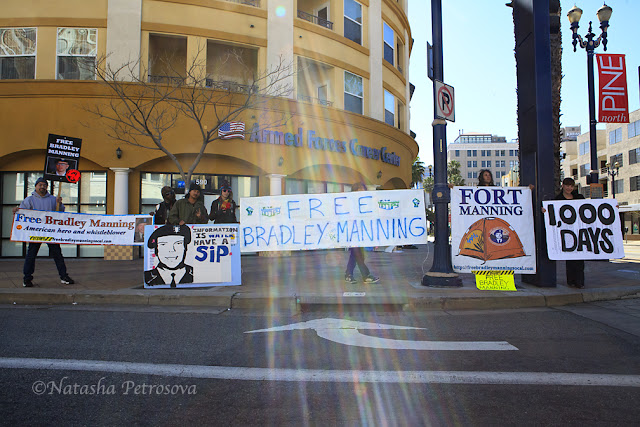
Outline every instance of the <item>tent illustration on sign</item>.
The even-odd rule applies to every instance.
[[[502,219],[493,217],[487,217],[479,220],[473,223],[464,234],[459,246],[459,255],[467,256],[479,259],[484,261],[510,258],[514,258],[526,256],[521,242],[517,234],[509,224]]]

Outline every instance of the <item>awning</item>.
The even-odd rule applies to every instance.
[[[629,205],[620,205],[619,208],[619,212],[627,212],[640,211],[640,204],[631,204]]]

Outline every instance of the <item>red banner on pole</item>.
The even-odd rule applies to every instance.
[[[627,82],[626,77],[625,54],[596,54],[598,67],[600,88],[599,105],[599,117],[598,121],[602,123],[629,123]]]

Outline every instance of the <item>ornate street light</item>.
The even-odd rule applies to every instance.
[[[595,35],[592,31],[592,23],[590,20],[587,34],[585,35],[586,41],[578,34],[579,22],[583,11],[575,5],[567,14],[573,35],[573,41],[574,53],[578,44],[587,51],[588,81],[589,103],[590,132],[590,158],[591,160],[590,183],[598,183],[598,168],[596,130],[595,103],[594,78],[594,67],[593,62],[594,50],[602,43],[604,51],[606,51],[607,39],[607,30],[609,26],[609,21],[613,9],[605,4],[597,11],[597,16],[600,22],[601,34],[594,40]]]
[[[620,168],[619,162],[616,161],[613,166],[613,167],[614,168],[610,167],[610,163],[606,163],[606,170],[607,174],[611,177],[612,185],[612,198],[615,198],[615,176],[619,175],[619,166]]]

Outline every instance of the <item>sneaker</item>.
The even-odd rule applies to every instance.
[[[363,280],[365,284],[370,284],[379,282],[379,277],[377,277],[371,274],[370,274],[365,278]]]
[[[66,276],[61,278],[61,283],[63,284],[70,285],[75,284],[75,281],[67,275]]]
[[[354,284],[358,282],[352,277],[354,276],[351,275],[345,275],[345,282],[348,283]]]
[[[23,287],[33,287],[33,285],[32,280],[25,280],[27,279],[23,280]]]

